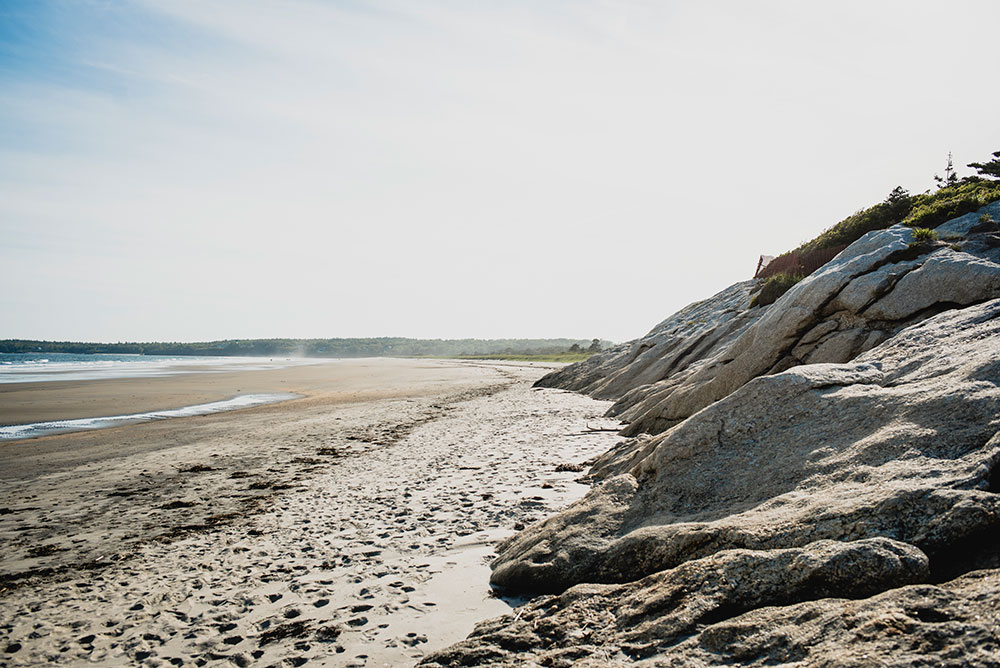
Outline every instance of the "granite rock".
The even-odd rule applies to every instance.
[[[507,539],[498,548],[491,582],[501,593],[537,596],[512,614],[480,624],[467,640],[426,657],[429,666],[813,666],[1000,666],[1000,225],[979,222],[979,211],[941,225],[943,241],[913,244],[911,230],[900,226],[867,234],[768,307],[750,307],[758,281],[743,282],[673,315],[644,337],[547,376],[539,385],[571,389],[617,400],[610,412],[628,423],[625,439],[595,461],[587,477],[595,487],[579,502]],[[982,210],[1000,220],[1000,202]]]
[[[911,327],[849,364],[807,364],[778,374],[760,377],[664,433],[645,442],[642,457],[626,472],[608,476],[585,497],[559,514],[530,527],[503,544],[494,566],[492,584],[511,591],[552,592],[583,582],[626,582],[726,549],[774,549],[801,546],[821,539],[852,540],[882,536],[916,545],[933,557],[972,535],[1000,528],[1000,502],[994,475],[1000,453],[1000,300],[946,312]]]
[[[950,243],[913,244],[912,230],[900,225],[867,234],[791,289],[771,306],[751,307],[753,295],[763,286],[761,280],[739,283],[702,302],[686,307],[660,324],[644,337],[542,378],[538,386],[565,388],[616,401],[608,413],[625,422],[624,436],[661,433],[714,402],[724,398],[754,378],[783,371],[801,364],[848,362],[908,326],[946,310],[980,303],[1000,296],[1000,236],[977,222],[984,212],[1000,219],[1000,201],[938,227]]]
[[[725,550],[625,585],[578,585],[560,595],[537,598],[516,613],[480,624],[467,640],[426,659],[427,664],[447,666],[481,665],[485,662],[514,665],[557,665],[586,658],[597,659],[613,654],[633,660],[655,655],[697,633],[704,625],[718,624],[753,609],[832,597],[860,598],[921,581],[927,577],[927,557],[913,546],[882,538],[852,542],[820,541],[798,548],[765,551]]]
[[[610,452],[595,468],[596,486],[582,501],[506,540],[494,565],[493,583],[508,593],[545,592],[509,615],[481,623],[466,640],[425,657],[427,666],[861,666],[1000,666],[1000,429],[1000,304],[999,300],[944,312],[907,328],[850,363],[805,365],[756,379],[660,435],[637,438],[642,447]]]

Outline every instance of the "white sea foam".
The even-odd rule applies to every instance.
[[[289,393],[272,393],[268,394],[252,394],[242,395],[225,400],[173,409],[126,415],[51,421],[18,425],[0,426],[0,441],[23,439],[68,432],[98,429],[163,419],[204,415],[283,401],[301,396]]]

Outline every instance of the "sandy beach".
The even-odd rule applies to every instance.
[[[294,392],[303,398],[250,409],[0,444],[0,666],[58,665],[277,665],[358,666],[411,665],[428,652],[463,638],[477,621],[509,612],[512,602],[491,597],[488,564],[495,541],[571,502],[586,491],[573,468],[610,448],[618,436],[586,429],[614,425],[601,417],[607,404],[559,390],[533,390],[529,385],[552,365],[380,359],[344,361],[272,370],[0,387],[0,424],[175,408],[249,392]]]

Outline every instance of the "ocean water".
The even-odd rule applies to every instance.
[[[0,426],[0,441],[34,438],[40,436],[77,431],[98,429],[148,421],[210,414],[282,401],[298,397],[299,395],[288,393],[242,395],[226,400],[184,407],[176,409],[124,415],[66,420],[61,420],[9,426]]]
[[[318,359],[290,358],[170,356],[123,354],[19,353],[0,353],[0,383],[42,382],[64,380],[95,380],[113,378],[149,377],[187,373],[270,369],[318,362]]]
[[[206,373],[248,370],[262,370],[332,361],[309,358],[208,357],[180,356],[47,353],[0,353],[0,383],[20,383],[93,380],[120,378],[147,378],[185,373]],[[287,400],[299,396],[285,393],[239,395],[225,400],[168,410],[16,425],[0,425],[0,441],[30,438],[59,433],[103,428],[147,421],[209,414]]]

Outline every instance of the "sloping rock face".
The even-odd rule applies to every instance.
[[[517,591],[559,591],[580,582],[624,582],[729,548],[769,549],[799,546],[821,539],[854,540],[881,535],[913,544],[933,555],[972,534],[1000,525],[1000,496],[992,491],[1000,447],[1000,299],[979,306],[949,311],[908,329],[851,363],[806,365],[755,380],[645,444],[648,454],[625,473],[609,478],[572,507],[508,540],[494,565],[493,584]]]
[[[548,592],[514,614],[482,624],[466,641],[427,658],[429,665],[776,665],[1000,665],[1000,303],[1000,299],[937,314],[907,328],[850,363],[805,365],[754,379],[665,432],[644,441],[640,453],[607,461],[616,471],[573,506],[507,540],[494,564],[493,584],[510,592]]]
[[[750,309],[751,298],[759,289],[760,281],[751,280],[735,284],[706,300],[689,305],[657,325],[641,339],[620,345],[547,375],[535,383],[540,387],[557,387],[587,394],[605,400],[618,400],[627,395],[637,398],[667,386],[658,384],[670,380],[670,387],[675,386],[729,345],[762,314],[763,309]],[[632,399],[625,399],[619,404],[628,405]]]
[[[584,499],[500,544],[491,583],[507,593],[540,594],[513,614],[483,623],[463,642],[427,657],[424,664],[438,666],[664,666],[771,665],[1000,666],[1000,227],[971,213],[938,228],[942,241],[916,245],[907,227],[869,233],[767,308],[748,307],[759,282],[740,283],[669,318],[643,338],[561,371],[539,382],[618,399],[613,411],[629,422],[629,437],[596,461],[589,478],[599,482]],[[984,211],[1000,220],[1000,201]]]
[[[538,386],[566,388],[617,401],[608,413],[629,424],[622,434],[660,433],[729,394],[756,377],[802,364],[847,362],[910,325],[942,311],[1000,297],[1000,237],[996,226],[977,222],[983,213],[1000,221],[1000,202],[995,202],[978,211],[948,222],[937,229],[945,241],[913,247],[912,230],[902,225],[869,233],[786,293],[771,306],[750,308],[750,297],[761,285],[760,281],[737,284],[710,299],[688,307],[656,327],[646,337],[540,379]]]

